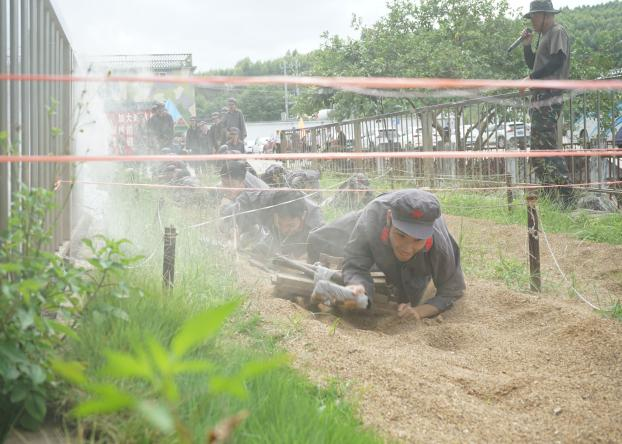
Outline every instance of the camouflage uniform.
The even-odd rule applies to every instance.
[[[542,106],[533,106],[530,109],[531,127],[531,146],[532,150],[554,150],[558,149],[557,138],[557,123],[562,111],[562,103],[550,103]],[[552,158],[532,158],[532,166],[537,178],[544,184],[569,184],[569,173],[565,158],[559,157]],[[534,98],[534,103],[546,102],[548,98],[543,94],[537,94]]]
[[[535,54],[532,50],[530,45],[524,47],[524,57],[527,64],[532,70],[530,78],[534,79],[551,80],[567,79],[569,72],[570,47],[569,40],[566,30],[560,24],[556,24],[542,33]],[[531,119],[531,150],[555,150],[559,149],[557,137],[557,123],[560,117],[562,109],[562,98],[561,91],[555,90],[539,90],[532,98],[529,114]],[[553,158],[532,158],[531,165],[534,172],[539,181],[545,185],[564,185],[570,183],[568,167],[565,158],[557,157]],[[546,194],[566,205],[570,201],[571,190],[570,186],[555,188],[545,189]],[[532,2],[532,9],[540,3]],[[552,5],[547,3],[546,8],[552,9]]]

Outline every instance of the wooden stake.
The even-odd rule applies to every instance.
[[[536,207],[538,199],[536,195],[531,194],[527,196],[528,222],[528,235],[529,255],[530,277],[530,287],[532,291],[541,292],[541,287],[540,254],[539,247],[539,229],[537,209]]]
[[[173,226],[165,228],[164,241],[163,268],[163,287],[170,290],[174,285],[175,263],[176,229]]]
[[[513,201],[512,182],[512,178],[510,174],[506,174],[507,193],[508,211],[511,213],[513,209]]]

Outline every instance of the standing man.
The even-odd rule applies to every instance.
[[[323,252],[337,256],[345,239],[348,239],[343,250],[345,259],[342,272],[345,284],[356,294],[366,294],[372,301],[374,288],[370,271],[374,264],[385,274],[387,282],[394,286],[399,300],[398,314],[403,317],[412,317],[418,319],[435,316],[451,307],[455,301],[463,295],[465,288],[464,276],[461,269],[459,247],[449,232],[441,215],[440,204],[433,194],[419,189],[407,189],[381,195],[370,203],[362,211],[350,213],[312,232],[308,240],[308,250],[310,261]],[[421,305],[421,300],[430,281],[434,283],[436,295]]]
[[[172,117],[166,110],[164,104],[158,103],[152,108],[153,114],[147,123],[147,127],[151,137],[155,142],[159,149],[172,147],[174,135],[174,122]]]
[[[240,138],[243,142],[247,135],[245,120],[243,113],[237,108],[237,101],[233,98],[229,98],[227,102],[227,111],[224,117],[224,124],[226,129],[233,127],[237,128],[240,132]]]
[[[185,139],[185,146],[186,150],[195,154],[199,153],[203,154],[201,147],[201,133],[199,128],[197,125],[197,120],[195,116],[190,117],[190,125],[186,132]]]
[[[563,27],[555,22],[555,15],[561,11],[554,9],[551,0],[535,0],[530,2],[530,11],[523,17],[531,20],[534,31],[539,34],[535,54],[532,49],[532,33],[527,29],[523,30],[524,59],[531,72],[526,79],[555,80],[564,80],[569,78],[570,47],[568,34]],[[557,150],[559,146],[557,138],[557,123],[562,111],[562,94],[560,90],[538,89],[533,96],[530,108],[531,128],[531,150]],[[553,158],[537,158],[533,160],[534,170],[537,178],[545,185],[566,185],[570,183],[568,168],[565,158],[557,157]],[[556,193],[552,193],[552,197],[557,198],[562,205],[569,205],[571,197],[571,188],[561,186]]]
[[[208,131],[208,136],[207,134],[209,148],[210,152],[217,152],[220,147],[226,142],[226,129],[224,125],[223,118],[224,114],[219,112],[215,112],[211,114],[212,119],[212,123]]]
[[[336,136],[331,143],[332,147],[334,151],[341,152],[345,151],[345,150],[347,143],[347,139],[345,134],[342,130],[340,126],[341,125],[336,125],[335,128],[336,132]]]

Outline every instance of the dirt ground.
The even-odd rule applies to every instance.
[[[468,277],[466,295],[440,319],[427,323],[405,322],[393,316],[350,316],[340,319],[330,314],[314,315],[289,301],[272,298],[269,277],[259,271],[244,273],[245,284],[251,292],[250,307],[262,316],[266,330],[281,337],[283,345],[293,355],[295,367],[320,385],[335,380],[345,383],[349,397],[358,404],[363,422],[388,438],[410,442],[622,442],[622,322],[603,318],[577,299],[571,299],[545,246],[541,245],[545,292],[538,295],[510,290],[502,283]],[[582,242],[560,235],[549,235],[549,240],[561,267],[593,303],[604,303],[622,292],[621,247]],[[448,224],[457,239],[461,229],[464,254],[477,254],[484,261],[497,258],[500,253],[525,258],[525,235],[515,228],[467,218],[448,217]]]

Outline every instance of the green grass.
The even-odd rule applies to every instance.
[[[583,210],[569,212],[562,210],[545,199],[540,199],[538,203],[538,210],[541,222],[546,232],[568,234],[579,239],[617,245],[622,244],[622,215],[618,214],[595,215]],[[508,211],[506,195],[501,193],[493,194],[481,194],[462,192],[443,192],[437,193],[446,214],[484,219],[503,224],[526,225],[527,215],[526,205],[522,196],[515,196],[512,211]]]
[[[602,313],[603,316],[622,322],[622,302],[618,301],[614,304],[614,306],[607,310],[603,310]]]
[[[206,245],[201,239],[217,237],[216,231],[195,230],[184,227],[213,216],[211,212],[194,204],[185,206],[164,193],[143,190],[139,194],[113,195],[110,202],[120,213],[114,230],[134,242],[134,253],[148,254],[155,250],[154,258],[128,273],[129,280],[144,291],[144,296],[112,301],[128,314],[129,322],[114,317],[86,316],[78,331],[79,341],[69,340],[61,358],[85,363],[91,377],[98,381],[105,378],[96,371],[105,363],[101,352],[108,349],[130,352],[134,346],[150,335],[166,345],[186,319],[207,308],[233,298],[246,298],[237,286],[235,267],[230,252]],[[317,387],[293,369],[285,367],[251,380],[248,384],[249,396],[246,400],[208,394],[209,380],[205,375],[184,376],[179,382],[182,399],[180,411],[184,421],[189,424],[196,442],[205,442],[206,433],[220,420],[245,409],[251,414],[235,431],[233,442],[266,443],[375,443],[384,442],[376,433],[363,427],[357,416],[356,399],[345,382],[337,381],[324,388]],[[223,374],[233,374],[246,362],[281,353],[279,334],[269,335],[261,329],[262,320],[257,314],[249,313],[242,308],[230,321],[218,337],[194,352],[194,359],[207,359],[215,363]],[[170,437],[160,435],[138,416],[125,414],[92,419],[80,425],[99,440],[121,442],[170,442]],[[163,195],[165,203],[160,215],[164,226],[174,225],[178,228],[175,288],[171,293],[161,289],[162,240],[158,221],[154,222],[156,204]],[[58,402],[63,410],[78,401],[81,395],[76,389],[62,389]],[[143,396],[149,396],[143,383],[125,381],[122,388]],[[98,303],[94,302],[89,309],[97,311]]]
[[[335,384],[326,388],[317,388],[291,368],[283,368],[253,380],[248,385],[250,396],[244,401],[225,396],[214,397],[208,393],[209,381],[205,376],[191,376],[180,379],[182,398],[182,419],[190,425],[197,441],[221,419],[244,409],[252,414],[235,432],[235,442],[282,443],[302,442],[369,443],[382,441],[374,433],[363,428],[356,416],[356,409],[346,398],[347,392],[343,385]],[[103,363],[101,352],[106,349],[130,351],[132,344],[151,334],[163,343],[167,343],[185,319],[210,305],[232,297],[240,297],[240,293],[230,288],[217,269],[204,278],[211,283],[201,286],[201,295],[189,298],[180,290],[167,295],[157,289],[157,284],[149,285],[144,297],[120,302],[119,306],[129,314],[129,322],[110,317],[98,322],[90,317],[79,330],[80,342],[70,342],[64,358],[85,362],[90,369],[98,369]],[[278,338],[266,335],[260,328],[261,319],[241,312],[229,323],[219,337],[194,353],[196,359],[207,359],[216,363],[223,373],[232,374],[247,361],[269,356],[280,351]],[[137,417],[118,415],[96,421],[99,434],[114,437],[121,442],[167,442],[166,437],[159,436]],[[141,384],[126,383],[124,389],[143,394],[145,387]],[[75,400],[75,393],[69,392],[66,396]],[[97,372],[93,370],[92,375],[98,379]]]
[[[453,183],[441,184],[442,191],[431,190],[441,201],[442,209],[445,214],[489,220],[501,224],[526,225],[527,213],[524,193],[515,191],[511,212],[508,208],[506,191],[486,191],[470,192],[465,190],[447,191],[451,186],[464,188],[469,186],[478,187],[500,186],[483,181],[479,183]],[[579,239],[616,245],[622,244],[622,214],[593,214],[585,210],[571,211],[561,209],[545,198],[539,198],[538,209],[541,222],[546,232],[568,234]],[[421,186],[421,180],[406,180],[402,177],[393,179],[389,178],[371,179],[372,189],[384,192],[389,192],[396,189]],[[322,177],[322,186],[327,187],[343,179],[341,176],[332,176],[328,174]],[[344,213],[338,210],[330,209],[326,214],[326,220],[330,220]]]
[[[522,261],[512,258],[507,258],[500,254],[499,261],[493,265],[494,269],[493,278],[504,282],[507,287],[515,290],[524,291],[529,289],[530,277],[526,264]]]

